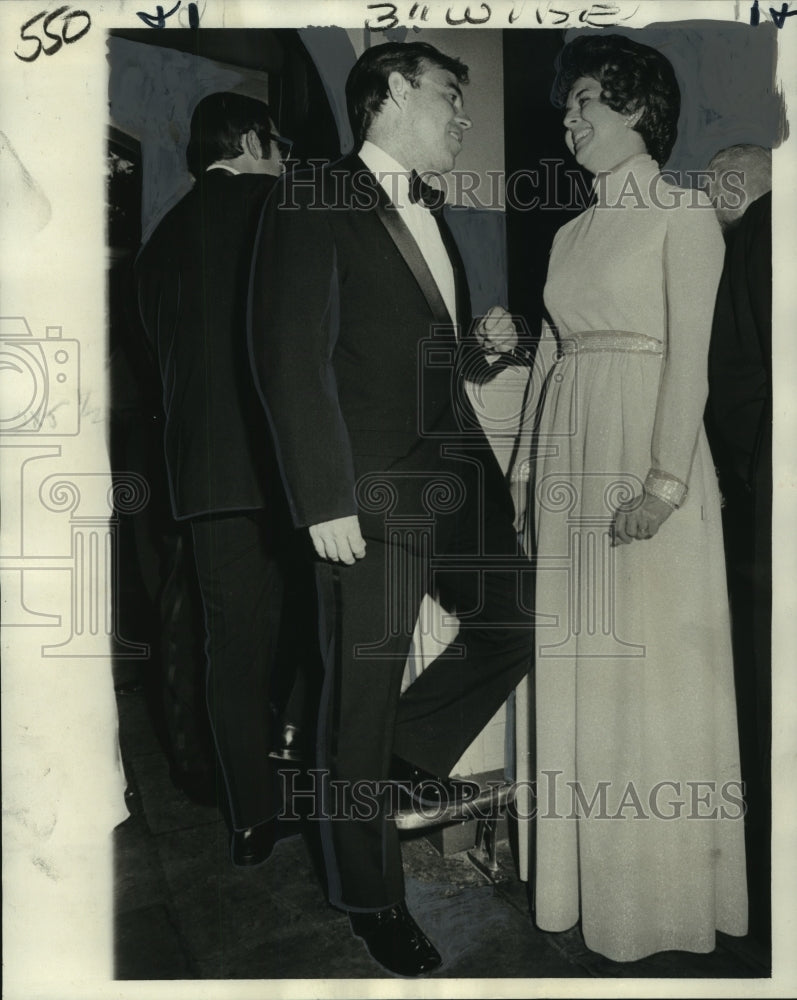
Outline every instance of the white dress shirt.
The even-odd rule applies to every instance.
[[[372,171],[414,238],[436,283],[453,323],[457,323],[455,285],[453,269],[437,224],[429,209],[419,203],[412,203],[409,196],[410,172],[391,156],[367,139],[358,154],[367,167]]]

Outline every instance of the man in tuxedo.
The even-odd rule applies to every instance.
[[[732,615],[735,677],[737,694],[741,760],[747,806],[746,825],[752,931],[767,944],[770,930],[769,911],[771,676],[772,345],[771,150],[746,144],[723,148],[708,164],[714,178],[710,191],[726,242],[725,263],[717,294],[709,355],[709,400],[706,420],[724,499],[723,517],[727,571]]]
[[[277,805],[269,753],[272,748],[269,692],[289,570],[292,587],[301,567],[268,428],[251,375],[246,339],[246,302],[252,250],[261,208],[283,170],[284,140],[276,134],[267,103],[233,93],[214,93],[200,101],[193,114],[186,162],[196,181],[192,190],[164,217],[136,260],[141,316],[156,350],[162,380],[165,417],[164,445],[173,516],[189,524],[205,619],[208,709],[229,805],[232,861],[237,865],[257,865],[268,858],[275,838]],[[312,567],[308,557],[306,574],[312,582]]]
[[[350,924],[375,959],[394,974],[413,976],[439,967],[442,959],[406,909],[398,832],[391,818],[392,777],[402,782],[415,806],[450,801],[463,790],[445,776],[529,668],[531,644],[528,604],[523,605],[511,495],[464,391],[463,375],[490,377],[484,353],[515,352],[518,337],[510,317],[497,306],[471,330],[469,296],[462,263],[444,218],[424,205],[441,199],[424,188],[419,175],[450,172],[472,123],[462,107],[468,68],[425,43],[383,43],[365,51],[350,74],[345,91],[359,152],[309,176],[285,178],[266,207],[258,236],[250,293],[250,345],[254,366],[274,434],[294,522],[308,530],[319,559],[317,568],[325,678],[319,727],[319,763],[327,779],[322,790],[323,840],[331,903],[349,912]],[[401,682],[421,599],[428,590],[458,615],[462,626],[457,640],[400,696]],[[278,263],[272,260],[272,246],[282,249]]]

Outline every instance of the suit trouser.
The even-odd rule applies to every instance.
[[[720,481],[727,506],[722,511],[731,614],[735,680],[742,778],[744,782],[747,811],[745,819],[751,933],[764,943],[768,942],[771,931],[770,923],[771,743],[771,483],[768,462],[762,468],[752,491],[729,469]]]
[[[350,567],[319,564],[318,577],[326,674],[319,723],[319,765],[329,778],[322,803],[323,839],[331,902],[347,910],[374,910],[389,906],[405,897],[398,831],[389,816],[393,789],[384,785],[394,753],[433,773],[445,776],[530,668],[532,647],[529,563],[523,572],[510,510],[503,502],[485,502],[482,516],[476,505],[439,526],[440,555],[463,558],[460,566],[431,574],[428,557],[390,542],[389,534],[367,538],[367,556]],[[400,696],[402,677],[421,600],[426,592],[436,593],[445,607],[456,611],[462,625],[456,641]],[[508,556],[501,568],[489,556]]]
[[[170,758],[178,779],[194,775],[201,781],[207,778],[211,784],[216,765],[216,756],[205,696],[206,672],[205,640],[202,601],[197,579],[191,534],[181,525],[178,531],[164,532],[161,541],[167,549],[164,560],[170,567],[160,592],[162,695],[161,702]]]
[[[254,513],[207,517],[192,521],[194,552],[205,615],[207,670],[207,702],[218,755],[225,781],[233,827],[241,830],[265,821],[277,813],[273,768],[269,765],[272,731],[269,691],[277,644],[284,591],[283,571],[271,548],[263,511]]]

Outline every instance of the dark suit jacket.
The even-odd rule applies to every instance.
[[[737,477],[750,487],[761,473],[768,480],[771,457],[771,320],[772,298],[771,245],[771,196],[771,192],[756,200],[745,212],[739,223],[728,235],[724,268],[717,294],[709,357],[709,405],[715,437],[719,436],[728,463]]]
[[[441,232],[454,268],[459,325],[466,334],[458,344],[445,304],[414,239],[373,175],[357,156],[350,156],[320,172],[284,179],[265,208],[258,238],[251,285],[250,343],[253,362],[274,431],[295,523],[304,526],[363,512],[362,495],[356,496],[357,481],[368,472],[388,472],[394,485],[417,497],[418,474],[441,470],[441,446],[465,448],[479,459],[489,489],[509,496],[493,456],[464,393],[462,365],[482,372],[482,356],[469,334],[470,310],[464,269],[447,226],[441,222]],[[458,474],[473,465],[453,464]],[[279,258],[273,260],[272,246],[280,246]]]
[[[257,509],[271,505],[279,481],[266,422],[251,374],[246,341],[246,308],[251,255],[261,209],[277,179],[261,175],[234,175],[223,169],[203,173],[192,190],[165,216],[136,260],[141,317],[156,350],[162,379],[165,420],[164,443],[174,517],[181,519],[202,514]]]

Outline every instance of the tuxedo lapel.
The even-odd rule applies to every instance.
[[[445,218],[444,210],[433,213],[454,272],[456,306],[461,340],[467,336],[471,321],[471,307],[470,296],[465,268],[455,240]]]
[[[377,197],[376,214],[414,277],[425,298],[436,323],[451,326],[452,320],[435,280],[415,240],[380,184],[375,180],[374,189]],[[358,157],[353,158],[353,171],[370,171]]]

